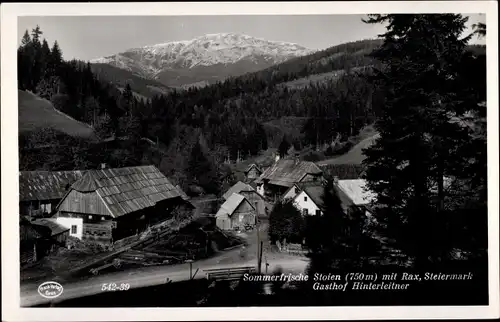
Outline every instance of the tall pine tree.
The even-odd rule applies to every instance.
[[[463,116],[467,111],[475,108],[474,97],[466,87],[459,70],[470,35],[462,37],[467,19],[458,14],[390,14],[386,15],[370,15],[367,23],[387,23],[387,32],[382,35],[384,42],[380,49],[374,51],[373,56],[383,63],[383,68],[376,70],[372,79],[383,84],[388,91],[382,115],[375,125],[381,136],[375,144],[364,151],[367,157],[364,162],[367,167],[366,176],[369,188],[378,194],[378,219],[388,228],[383,232],[394,242],[394,246],[401,249],[414,260],[417,267],[423,267],[431,262],[447,257],[452,247],[442,236],[446,234],[449,219],[446,204],[445,177],[460,176],[460,165],[468,161],[458,152],[458,148],[468,140],[468,130],[452,120]]]

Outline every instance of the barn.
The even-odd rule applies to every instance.
[[[185,194],[171,184],[169,180],[154,166],[141,166],[137,167],[113,168],[94,170],[88,170],[83,177],[72,185],[58,205],[55,217],[58,223],[70,229],[70,235],[80,239],[106,245],[129,236],[135,235],[145,230],[149,227],[162,222],[172,217],[172,211],[177,207],[194,208],[190,202],[185,198]]]
[[[53,214],[57,205],[63,197],[71,185],[83,176],[84,171],[21,171],[19,174],[19,198],[20,214],[25,216],[34,217],[45,217]]]
[[[261,195],[256,191],[252,189],[253,190],[243,190],[238,193],[240,194],[252,204],[256,210],[257,214],[259,218],[266,218],[268,217],[269,209],[271,209],[271,205],[266,202],[264,197]]]
[[[47,254],[51,246],[50,238],[51,232],[49,228],[44,226],[36,225],[27,220],[21,216],[19,224],[20,240],[20,261],[21,267],[33,263],[37,261]]]
[[[238,193],[245,197],[254,207],[257,211],[258,217],[263,218],[267,217],[268,210],[270,206],[266,204],[265,198],[256,191],[250,184],[239,181],[231,187],[223,194],[222,199],[227,200],[233,193]]]
[[[237,183],[232,186],[223,194],[222,198],[225,200],[226,200],[234,193],[239,193],[242,191],[255,191],[255,189],[250,185],[246,183],[239,181]]]
[[[255,226],[256,220],[255,207],[243,196],[237,193],[233,193],[222,205],[216,215],[216,225],[223,230],[234,230],[243,229],[248,226]]]
[[[49,251],[55,251],[59,247],[66,247],[70,229],[59,224],[55,218],[41,218],[31,222],[36,225],[48,227],[51,231],[50,238],[51,238],[52,244]]]

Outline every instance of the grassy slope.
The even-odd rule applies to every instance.
[[[318,162],[319,165],[338,164],[361,164],[365,157],[363,154],[362,150],[368,147],[373,144],[375,140],[379,137],[379,133],[372,133],[371,135],[364,138],[358,143],[351,148],[348,152],[340,156]]]
[[[92,128],[86,124],[75,120],[67,115],[55,109],[50,102],[31,93],[19,90],[18,93],[18,114],[19,132],[25,132],[37,129],[48,128],[52,128],[60,131],[72,136],[76,137],[91,138],[95,136]]]
[[[289,89],[302,89],[308,86],[315,84],[338,80],[341,76],[345,74],[345,70],[336,70],[334,71],[325,73],[317,74],[312,74],[306,77],[301,78],[279,84],[278,87],[286,87]],[[361,72],[368,67],[364,66],[362,67],[358,67],[352,68],[351,72]]]

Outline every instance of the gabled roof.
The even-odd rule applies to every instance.
[[[50,200],[57,199],[61,199],[67,191],[67,188],[82,177],[85,171],[80,171],[21,171],[19,174],[19,193],[20,201]]]
[[[219,210],[216,214],[216,217],[223,215],[226,215],[231,216],[234,212],[243,202],[247,202],[254,210],[256,208],[243,196],[237,193],[233,193],[221,206]]]
[[[318,208],[322,209],[323,207],[323,202],[324,186],[320,185],[306,185],[308,186],[303,186],[303,188],[301,192],[305,193],[316,205]],[[299,193],[293,198],[296,199],[301,194]]]
[[[288,194],[291,189],[298,189],[299,192],[297,194],[303,191],[305,187],[310,186],[315,186],[322,185],[322,182],[312,181],[314,182],[299,182],[294,184],[288,189],[287,189],[283,195],[284,196]]]
[[[67,228],[59,224],[54,220],[56,219],[48,218],[42,218],[34,221],[33,220],[33,224],[48,227],[51,231],[51,236],[54,236],[66,231],[69,231],[69,228]]]
[[[360,205],[364,205],[368,204],[376,198],[374,193],[366,190],[366,181],[362,179],[354,179],[352,180],[339,180],[336,184],[339,189],[351,200],[353,204],[358,206]]]
[[[302,179],[308,174],[318,175],[322,174],[322,170],[313,162],[304,161],[286,160],[279,160],[274,164],[263,172],[260,177],[256,181],[256,183],[261,183],[266,180],[271,184],[289,187],[298,182]]]
[[[75,190],[82,193],[96,192],[103,201],[114,218],[146,208],[155,206],[158,202],[169,199],[178,198],[183,198],[184,193],[181,193],[155,166],[140,166],[138,167],[112,168],[97,170],[88,170],[82,178],[71,186],[71,190]]]
[[[244,172],[247,173],[253,168],[257,169],[260,172],[262,172],[261,168],[255,164],[250,164]]]
[[[250,185],[246,183],[239,181],[226,191],[222,197],[226,200],[234,193],[238,193],[242,191],[254,191],[255,189]]]

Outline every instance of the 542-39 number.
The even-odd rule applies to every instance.
[[[130,289],[130,284],[128,283],[123,283],[119,284],[113,283],[103,283],[101,289],[103,291],[125,291]]]

